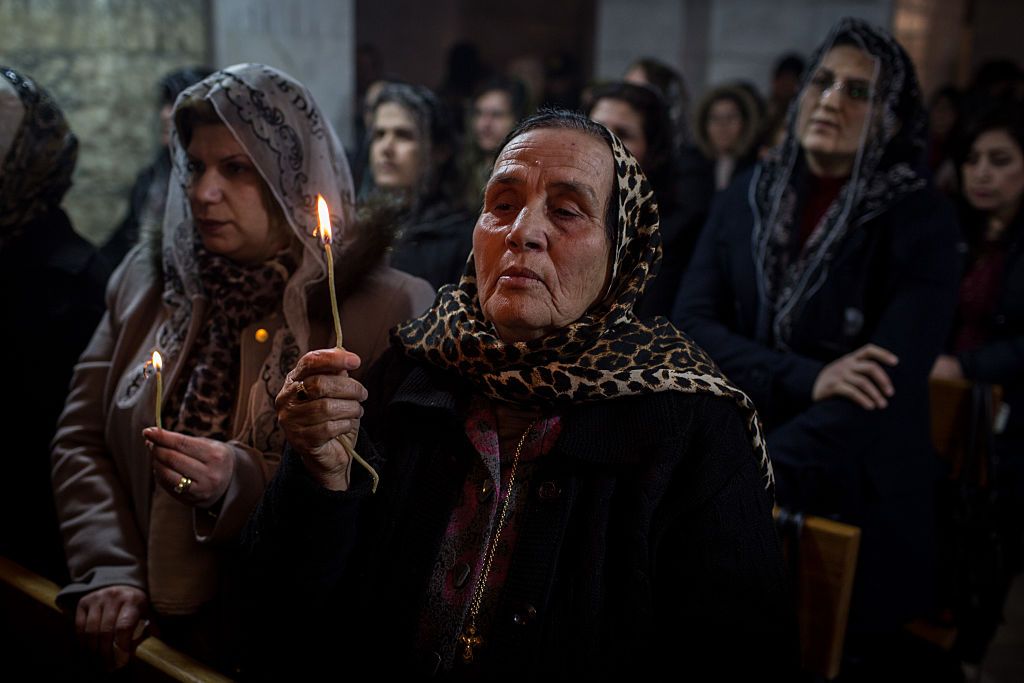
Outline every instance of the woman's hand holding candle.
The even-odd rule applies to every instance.
[[[328,273],[328,281],[333,319],[336,338],[336,349],[343,349],[343,337],[335,287],[333,254],[331,249],[332,235],[332,229],[329,212],[326,202],[322,196],[318,195],[317,203],[319,234],[325,249]],[[354,450],[355,438],[342,433],[338,439],[349,457],[357,462],[368,471],[373,480],[372,491],[376,491],[379,481],[379,476],[373,467]],[[347,488],[347,474],[345,480],[345,488]]]

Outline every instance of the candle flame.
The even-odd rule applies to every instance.
[[[152,358],[152,362],[153,366],[157,372],[162,371],[162,359],[161,354],[157,351],[153,351]]]
[[[329,210],[326,202],[322,196],[317,194],[317,205],[319,225],[319,235],[324,243],[331,243],[332,239],[332,234]]]

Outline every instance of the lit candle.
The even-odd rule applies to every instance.
[[[155,407],[156,427],[162,429],[161,409],[162,403],[162,359],[161,355],[158,351],[154,350],[152,354],[152,364],[154,368],[156,377],[156,394]]]
[[[332,233],[329,210],[326,202],[322,196],[318,194],[317,205],[319,228],[319,234],[325,250],[327,262],[329,291],[336,338],[336,348],[343,349],[343,337],[335,287],[333,254],[331,249]],[[339,442],[343,445],[348,455],[368,471],[372,479],[372,492],[375,492],[379,482],[379,476],[373,467],[356,452],[352,443],[350,436],[346,434],[338,437]]]

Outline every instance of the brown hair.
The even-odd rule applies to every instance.
[[[187,150],[190,144],[196,127],[203,125],[217,125],[226,126],[210,101],[194,95],[183,100],[176,109],[174,113],[174,123],[183,148]],[[279,230],[290,236],[290,230],[282,207],[260,172],[260,191],[263,207],[268,213],[272,230]]]

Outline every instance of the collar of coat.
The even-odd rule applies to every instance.
[[[691,426],[693,412],[684,408],[683,403],[708,400],[704,397],[683,395],[675,392],[662,392],[579,404],[567,404],[556,411],[563,418],[562,431],[554,450],[582,462],[605,465],[628,465],[650,460],[653,454],[678,452],[666,446],[675,445],[682,449]],[[430,424],[462,430],[464,415],[460,407],[467,405],[471,388],[467,383],[440,371],[417,364],[408,373],[389,403],[388,412],[402,413],[408,410],[424,416],[416,421],[417,425]],[[393,419],[401,420],[403,415],[397,414]]]

